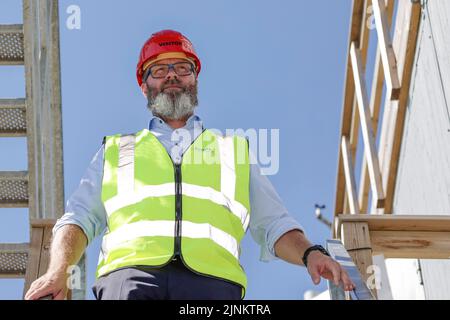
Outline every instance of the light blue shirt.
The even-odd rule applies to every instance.
[[[251,211],[249,227],[252,237],[261,246],[260,260],[265,262],[275,259],[274,245],[279,238],[288,231],[296,229],[303,230],[302,226],[290,216],[288,212],[267,176],[261,174],[259,164],[251,164],[250,173],[250,207]],[[84,231],[89,243],[96,237],[103,234],[107,225],[106,221],[107,217],[105,209],[101,199],[101,191],[103,175],[103,168],[104,146],[102,145],[91,162],[78,187],[67,202],[65,213],[57,222],[53,229],[53,234],[64,225],[71,224],[77,225]],[[190,135],[183,135],[182,139],[175,138],[177,134],[177,129],[173,129],[160,118],[154,117],[150,120],[149,129],[159,140],[169,153],[174,163],[180,163],[182,155],[192,143],[191,137],[194,141],[202,131],[203,125],[201,120],[197,115],[193,115],[188,120],[186,124],[182,129],[189,131]]]

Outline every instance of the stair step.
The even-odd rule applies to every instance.
[[[21,137],[26,136],[27,131],[26,128],[26,106],[25,99],[0,99],[0,137]]]
[[[29,244],[0,244],[0,278],[24,278],[26,271],[28,258]]]
[[[28,172],[0,172],[0,207],[7,208],[21,208],[28,207]]]
[[[24,65],[24,43],[23,24],[16,24],[14,25],[0,25],[0,65]]]

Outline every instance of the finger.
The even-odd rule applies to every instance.
[[[355,285],[349,276],[345,269],[341,268],[341,278],[344,285],[344,289],[347,291],[351,291],[352,290],[356,287]]]
[[[30,296],[35,292],[40,289],[40,288],[43,284],[39,279],[35,281],[30,285],[30,287],[27,292],[24,298],[27,300],[30,300]]]
[[[333,281],[336,286],[339,286],[340,278],[340,273],[341,275],[340,268],[337,264],[333,262],[329,265],[328,266],[329,269],[332,273],[333,277]]]
[[[31,293],[35,291],[35,282],[33,282],[30,287],[26,293],[24,298],[27,300],[28,300],[31,294]]]
[[[33,282],[25,295],[25,300],[32,300],[32,297],[34,293],[38,290],[39,290],[39,285],[38,285],[34,282]]]
[[[28,300],[36,300],[42,297],[44,297],[48,295],[53,294],[54,289],[50,287],[44,287],[33,291],[30,295],[29,294]]]
[[[319,272],[316,267],[311,267],[309,270],[310,275],[314,284],[317,285],[320,283],[320,277],[321,279]]]

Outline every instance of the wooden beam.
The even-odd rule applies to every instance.
[[[367,283],[368,279],[372,274],[368,272],[368,267],[373,265],[371,243],[368,224],[364,222],[347,222],[341,224],[341,236],[344,245],[358,269],[364,282]],[[374,296],[376,297],[376,288],[369,288]]]
[[[372,0],[365,0],[365,9],[363,15],[360,34],[359,45],[358,49],[360,49],[361,53],[361,60],[362,67],[365,73],[366,68],[368,52],[370,33],[371,30],[367,24],[368,18],[368,14],[370,13],[370,9]],[[356,163],[356,153],[358,142],[358,136],[360,125],[359,114],[356,106],[357,102],[356,95],[353,100],[353,112],[351,124],[350,147],[352,163]]]
[[[351,128],[351,121],[353,109],[354,93],[354,83],[352,75],[351,64],[349,54],[347,54],[347,65],[345,79],[344,94],[341,121],[341,136],[349,136]],[[353,0],[349,37],[348,53],[350,50],[350,44],[355,41],[359,42],[361,31],[361,26],[363,19],[365,6],[364,5],[364,1],[358,0]],[[335,215],[342,213],[343,209],[345,192],[345,181],[344,170],[342,160],[341,148],[339,146],[338,151],[338,161],[336,183],[336,192],[335,207],[334,211]]]
[[[370,236],[372,243],[373,254],[381,253],[385,254],[385,258],[404,258],[427,259],[446,259],[450,258],[450,232],[424,231],[374,231],[370,230]]]
[[[372,121],[372,125],[374,132],[374,137],[377,137],[378,131],[379,118],[381,107],[382,98],[384,82],[384,76],[383,67],[381,61],[380,49],[377,47],[375,62],[374,73],[372,83],[372,87],[370,95],[370,109]],[[363,156],[361,170],[359,196],[360,212],[364,213],[368,213],[368,204],[370,185],[369,175],[366,160]],[[394,0],[386,0],[386,8],[389,26],[391,26],[392,22],[394,7]]]
[[[388,20],[388,15],[385,6],[384,0],[372,0],[378,40],[386,81],[387,89],[387,93],[391,100],[398,100],[401,86],[398,74],[397,62],[393,48],[390,33],[390,26]]]
[[[450,216],[438,215],[406,215],[402,214],[388,215],[367,215],[361,214],[359,215],[339,215],[335,223],[338,227],[344,223],[361,222],[367,223],[371,231],[422,231],[445,232],[450,232]]]
[[[27,267],[25,277],[25,282],[23,295],[25,296],[26,293],[29,289],[33,281],[37,280],[39,273],[39,263],[41,255],[41,250],[44,231],[43,228],[32,228],[31,235],[30,247],[29,251]]]
[[[405,22],[407,31],[406,45],[402,52],[400,60],[403,66],[402,75],[402,87],[398,104],[398,111],[396,116],[392,144],[392,149],[389,156],[386,160],[389,165],[386,175],[386,201],[384,213],[392,213],[398,169],[399,160],[403,137],[406,114],[409,98],[409,94],[416,50],[418,32],[420,24],[421,10],[421,4],[408,1],[401,4],[405,5],[408,13],[408,18]]]
[[[56,220],[54,219],[47,219],[43,220],[31,220],[31,240],[27,268],[25,277],[24,296],[32,284],[32,282],[45,274],[48,268],[50,257],[50,246],[52,235],[52,229]]]
[[[376,200],[378,209],[384,205],[384,196],[378,159],[370,114],[366,85],[364,75],[361,66],[361,59],[359,51],[353,42],[350,52],[354,79],[355,81],[356,94],[358,101],[358,109],[360,114],[362,135],[363,136],[365,156],[367,161],[374,199]]]
[[[52,229],[53,225],[49,225],[45,227],[44,227],[42,247],[41,248],[41,255],[39,263],[39,277],[43,276],[47,271],[49,265],[50,259],[50,248],[52,236]]]
[[[357,198],[356,182],[354,174],[354,169],[349,148],[349,143],[347,137],[342,137],[342,141],[341,146],[342,150],[343,162],[345,174],[347,195],[349,200],[350,212],[352,214],[359,214],[359,206]]]

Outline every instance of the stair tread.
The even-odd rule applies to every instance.
[[[0,99],[0,136],[5,137],[26,136],[27,131],[26,126],[26,108],[25,99]]]
[[[0,278],[21,277],[25,276],[27,266],[29,245],[27,244],[0,244]]]
[[[28,172],[0,172],[0,207],[28,207]]]
[[[14,25],[0,25],[0,65],[24,65],[24,42],[23,25],[16,24]]]

